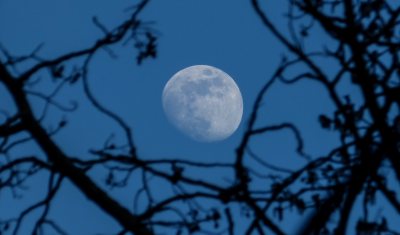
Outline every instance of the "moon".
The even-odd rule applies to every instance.
[[[194,65],[181,70],[172,76],[165,86],[162,95],[162,103],[164,111],[168,119],[177,129],[194,140],[202,142],[211,142],[224,140],[233,134],[236,130],[241,122],[243,111],[243,101],[241,93],[234,80],[225,72],[215,67],[207,65]]]

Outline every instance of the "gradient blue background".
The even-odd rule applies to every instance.
[[[146,159],[174,157],[195,160],[233,162],[236,148],[243,134],[255,98],[260,88],[271,76],[286,51],[261,23],[248,1],[228,0],[186,0],[153,0],[140,16],[142,20],[151,21],[150,26],[158,31],[158,56],[156,60],[147,60],[140,66],[136,65],[136,52],[131,45],[112,47],[119,58],[113,60],[104,50],[97,54],[91,64],[89,74],[92,91],[102,104],[120,115],[132,127],[139,156]],[[132,1],[76,0],[0,0],[0,43],[15,55],[30,53],[39,43],[45,43],[39,54],[45,58],[53,58],[61,54],[89,46],[103,34],[92,22],[92,17],[97,16],[104,25],[111,28],[129,17],[128,7],[133,5]],[[181,69],[194,64],[208,64],[219,68],[231,75],[241,90],[244,101],[244,113],[242,122],[235,134],[228,139],[217,143],[197,143],[179,133],[167,120],[161,107],[161,96],[164,85],[172,75]],[[299,127],[305,140],[305,151],[315,158],[323,154],[337,143],[337,134],[320,129],[317,120],[318,114],[331,113],[333,106],[319,83],[304,81],[291,87],[278,83],[267,93],[260,111],[260,116],[257,126],[291,121]],[[64,117],[69,121],[68,127],[54,138],[68,155],[84,157],[89,155],[87,150],[100,147],[111,133],[115,134],[116,141],[122,141],[123,133],[115,123],[97,112],[82,95],[81,84],[66,89],[58,96],[59,100],[67,104],[73,100],[79,103],[79,111],[66,115],[53,109],[45,125],[57,126],[57,120]],[[67,182],[58,195],[51,213],[72,234],[88,234],[100,230],[107,234],[117,229],[115,222],[89,202]],[[295,154],[296,141],[288,131],[254,137],[250,145],[264,160],[276,165],[292,169],[302,166],[306,162]],[[0,216],[14,214],[31,199],[43,195],[43,191],[31,187],[24,200],[15,207],[9,203],[12,194],[5,192],[0,193]],[[278,28],[287,34],[287,24],[283,16],[287,6],[285,1],[270,1],[262,7]],[[320,49],[321,45],[331,43],[327,37],[317,30],[311,36],[305,48]],[[215,172],[211,173],[191,172],[207,179],[215,179],[226,184],[232,180],[232,172]],[[113,190],[112,195],[129,208],[132,204],[132,192]],[[45,71],[42,75],[42,81],[34,90],[50,91],[52,86]],[[301,222],[297,216],[283,223],[285,231],[293,231]],[[342,84],[343,94],[350,94],[359,100],[358,91],[347,84]],[[91,173],[102,186],[105,176],[100,169]],[[16,152],[39,151],[29,144]],[[336,66],[322,61],[320,65],[329,72]],[[32,102],[38,113],[42,106],[41,102],[32,97]],[[3,102],[8,100],[0,86],[0,106],[4,107]],[[41,182],[45,177],[40,175],[31,182]],[[248,160],[246,164],[254,167],[256,162]],[[167,190],[160,186],[159,191]],[[299,67],[294,72],[304,69]]]

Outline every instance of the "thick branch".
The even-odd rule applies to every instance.
[[[84,194],[106,212],[113,217],[124,227],[130,231],[139,234],[152,234],[135,215],[131,214],[130,212],[97,186],[82,170],[74,166],[65,154],[50,138],[47,133],[39,124],[35,118],[22,87],[20,83],[7,72],[3,65],[0,65],[0,81],[3,82],[11,94],[20,112],[22,121],[32,136],[51,162],[53,163],[56,170],[73,182],[80,190]]]

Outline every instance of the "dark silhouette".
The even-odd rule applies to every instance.
[[[50,60],[38,59],[39,47],[27,56],[17,57],[8,52],[6,48],[1,48],[0,83],[7,91],[16,107],[16,113],[1,112],[0,135],[0,157],[7,159],[0,164],[0,190],[19,188],[30,177],[41,171],[49,172],[48,192],[46,197],[27,208],[17,218],[0,218],[0,234],[17,234],[26,216],[36,210],[41,209],[31,234],[68,234],[67,230],[50,218],[48,212],[53,199],[63,182],[69,181],[87,197],[122,226],[118,234],[159,234],[166,231],[172,234],[193,234],[202,230],[237,234],[238,221],[242,217],[250,221],[245,230],[245,234],[287,234],[286,230],[279,222],[288,218],[286,212],[294,208],[302,217],[303,222],[297,234],[345,234],[349,231],[358,234],[400,234],[384,215],[373,220],[367,216],[371,206],[383,202],[375,199],[379,193],[399,216],[400,200],[395,192],[399,190],[400,176],[400,98],[399,59],[400,39],[400,6],[396,1],[368,0],[289,0],[288,22],[289,37],[277,29],[264,12],[257,0],[250,2],[262,23],[289,51],[273,75],[261,89],[256,99],[234,161],[230,163],[207,163],[175,159],[145,160],[136,154],[134,141],[130,128],[121,117],[104,107],[92,94],[87,79],[88,66],[96,53],[103,48],[113,57],[112,45],[120,43],[132,43],[138,54],[136,59],[138,64],[157,55],[157,35],[139,19],[139,14],[149,1],[144,0],[134,7],[130,18],[113,29],[108,31],[95,17],[92,21],[105,35],[86,49],[71,52]],[[52,130],[46,129],[40,121],[48,114],[46,108],[41,117],[35,117],[27,97],[31,95],[41,98],[46,104],[67,112],[73,112],[75,107],[67,107],[57,102],[54,97],[64,85],[82,83],[86,97],[97,110],[117,122],[125,132],[127,148],[107,141],[102,149],[92,150],[90,159],[68,156],[51,137],[67,126],[67,120],[60,120],[58,128]],[[299,130],[293,123],[281,123],[273,126],[255,127],[259,107],[266,92],[276,83],[280,82],[291,86],[302,80],[310,80],[320,84],[334,105],[335,112],[322,114],[315,120],[322,128],[340,135],[340,144],[321,157],[310,157],[303,149],[303,139]],[[252,137],[289,129],[297,142],[296,154],[306,159],[308,163],[293,172],[267,163],[248,147]],[[90,178],[86,173],[99,164],[107,167],[105,184],[111,187],[125,187],[132,180],[141,185],[135,196],[144,195],[147,202],[147,210],[139,213],[131,211],[116,201]],[[229,186],[222,186],[210,178],[193,178],[186,173],[195,168],[206,171],[218,168],[234,171],[236,180]],[[51,95],[31,92],[26,88],[36,74],[44,70],[49,70],[55,82],[59,84]],[[309,52],[304,49],[303,44],[316,27],[328,36],[331,41],[324,50]],[[160,198],[151,194],[153,185],[147,182],[150,176],[178,189],[174,193]],[[34,152],[27,156],[16,156],[9,152],[27,142],[32,142],[40,148],[46,158],[38,157]],[[355,101],[352,96],[341,94],[339,84],[346,80],[361,91],[362,101]],[[266,176],[254,175],[253,166],[245,164],[246,158],[251,158],[266,169]],[[11,72],[16,65],[27,60],[35,61],[35,65],[17,75]],[[336,69],[328,72],[318,65],[318,60],[326,60],[337,64]],[[351,213],[358,199],[363,210],[359,218],[351,218]],[[255,179],[265,181],[265,191],[256,191],[251,187]],[[70,62],[77,59],[83,62],[80,67],[72,70],[66,68]],[[299,74],[287,73],[291,68],[300,64],[304,67]],[[200,206],[205,201],[211,201],[219,206],[210,208]],[[129,179],[132,172],[142,172],[142,179]],[[177,213],[176,217],[158,216],[166,212]],[[389,180],[386,172],[394,172],[395,179]],[[348,228],[351,220],[355,221],[355,228]],[[236,210],[238,206],[243,209],[240,214]]]

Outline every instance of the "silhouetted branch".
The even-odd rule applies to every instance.
[[[94,107],[96,107],[99,111],[112,119],[118,123],[122,128],[126,134],[130,150],[129,150],[132,156],[132,157],[136,158],[136,149],[134,145],[133,139],[132,132],[131,128],[122,120],[122,118],[117,115],[104,107],[104,106],[99,103],[92,94],[89,87],[88,80],[88,66],[92,57],[92,55],[90,55],[85,61],[83,68],[82,76],[83,80],[84,90],[86,95]]]
[[[121,24],[109,33],[105,35],[102,39],[100,39],[93,45],[89,48],[69,53],[61,56],[52,60],[47,60],[40,63],[30,69],[20,76],[20,80],[23,82],[30,78],[34,74],[40,70],[44,68],[52,67],[76,58],[83,56],[90,55],[94,54],[97,50],[116,43],[120,41],[130,30],[137,30],[140,25],[140,21],[137,20],[137,17],[145,7],[148,4],[149,0],[141,0],[141,2],[135,7],[135,11],[132,13],[131,18],[127,20]]]
[[[16,109],[5,107],[0,112],[0,190],[10,189],[16,200],[30,177],[44,171],[49,182],[44,199],[30,205],[15,218],[0,220],[0,234],[7,226],[16,225],[12,228],[14,235],[20,231],[26,216],[39,209],[32,234],[47,230],[63,235],[67,232],[51,218],[50,210],[57,192],[68,179],[82,194],[119,223],[118,234],[157,234],[161,232],[183,234],[205,233],[210,234],[236,234],[244,228],[237,225],[237,220],[243,219],[249,223],[244,234],[284,234],[293,232],[282,226],[281,221],[289,218],[288,212],[306,216],[297,234],[346,234],[349,230],[353,210],[359,202],[364,210],[353,229],[357,234],[396,234],[384,216],[371,221],[368,217],[372,207],[382,205],[373,199],[379,192],[399,214],[400,202],[395,193],[400,181],[400,166],[399,153],[400,133],[398,113],[400,107],[399,70],[400,65],[398,51],[400,47],[398,28],[400,24],[400,6],[386,1],[319,0],[289,0],[287,18],[288,31],[281,29],[270,20],[266,10],[262,9],[258,0],[251,0],[252,7],[262,23],[289,52],[259,91],[254,102],[241,140],[231,161],[225,162],[208,162],[182,159],[178,156],[138,157],[131,128],[119,114],[105,107],[94,94],[89,81],[94,57],[102,48],[113,58],[117,57],[113,45],[131,43],[137,54],[136,59],[139,66],[146,58],[156,58],[158,38],[155,30],[137,17],[150,1],[143,0],[132,8],[130,17],[115,27],[107,27],[94,16],[93,23],[102,33],[101,37],[86,48],[69,52],[51,59],[44,59],[38,56],[41,45],[25,56],[15,56],[1,45],[0,82],[10,96]],[[276,83],[287,86],[294,86],[305,80],[318,83],[331,102],[329,113],[317,114],[317,122],[324,131],[335,134],[337,139],[331,149],[312,158],[303,151],[306,141],[303,127],[290,122],[279,122],[275,125],[262,124],[259,113],[264,97]],[[64,113],[75,111],[76,105],[68,106],[57,100],[60,91],[82,81],[84,96],[95,109],[117,123],[124,133],[122,143],[117,143],[112,133],[101,147],[88,146],[89,156],[69,156],[69,150],[52,138],[67,126],[67,119],[63,116],[55,128],[44,128],[51,111]],[[292,169],[270,163],[262,158],[263,152],[251,150],[252,139],[286,130],[290,131],[296,142],[295,156],[303,156],[307,160],[300,168]],[[107,190],[127,188],[132,196],[132,211],[110,196]],[[308,48],[307,40],[316,32],[328,36],[330,41],[320,49],[314,45]],[[39,89],[41,71],[47,71],[53,83],[49,93]],[[29,145],[40,148],[38,157],[35,153],[18,156],[14,151]],[[105,189],[89,176],[101,167]],[[34,112],[30,98],[37,98],[44,105],[38,116]],[[16,69],[28,59],[34,65],[21,73]],[[388,179],[381,169],[395,173],[396,179]],[[227,177],[219,180],[212,172],[222,172]],[[161,185],[167,189],[161,195],[157,194]],[[361,96],[350,94],[348,90],[357,90]],[[236,214],[238,206],[242,212]],[[201,176],[195,174],[201,171]]]
[[[303,140],[298,129],[292,124],[290,123],[284,123],[282,124],[269,126],[256,129],[252,130],[250,133],[250,135],[257,135],[265,133],[265,132],[276,131],[283,129],[287,129],[291,130],[294,134],[298,144],[297,151],[299,154],[299,155],[304,157],[308,160],[310,160],[310,157],[306,154],[303,151]]]

